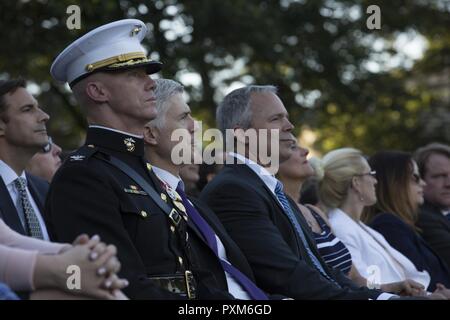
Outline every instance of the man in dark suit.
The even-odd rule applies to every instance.
[[[10,227],[21,234],[49,241],[49,238],[42,214],[48,187],[48,183],[41,179],[25,172],[25,168],[31,158],[45,147],[49,142],[46,130],[46,123],[50,118],[39,106],[37,101],[26,89],[26,82],[22,79],[0,81],[0,172],[1,176],[0,183],[0,217]]]
[[[339,271],[329,269],[321,258],[305,221],[294,202],[283,193],[281,184],[273,175],[277,163],[288,159],[296,142],[292,133],[293,125],[289,122],[287,111],[272,86],[250,86],[235,90],[226,96],[217,111],[217,125],[224,134],[227,128],[235,131],[235,153],[229,153],[224,169],[204,188],[200,197],[218,216],[233,239],[245,254],[252,268],[258,286],[269,293],[279,293],[297,299],[387,299],[392,295],[365,288],[359,288]],[[263,144],[264,139],[260,139],[258,133],[265,133],[259,129],[268,129],[267,144]],[[261,158],[264,154],[270,156],[271,163]],[[254,135],[245,130],[257,130]],[[266,150],[252,149],[255,145]],[[279,153],[275,150],[278,145]]]
[[[420,173],[426,184],[424,188],[424,197],[425,201],[421,208],[419,216],[418,225],[424,238],[428,243],[450,267],[450,146],[437,143],[432,143],[424,147],[418,149],[415,153],[415,158],[418,164]]]
[[[86,109],[89,126],[85,145],[69,156],[52,180],[46,206],[52,238],[57,241],[67,241],[80,233],[97,234],[106,242],[116,245],[122,266],[120,276],[129,280],[130,284],[124,291],[131,299],[173,299],[188,298],[212,299],[216,298],[229,299],[230,295],[215,287],[216,280],[210,270],[200,270],[196,267],[202,264],[197,253],[192,250],[187,231],[188,226],[180,209],[167,199],[171,196],[161,186],[161,182],[155,175],[151,166],[144,157],[143,127],[156,116],[154,90],[156,82],[148,75],[161,70],[161,64],[147,59],[144,48],[140,44],[147,30],[143,21],[127,19],[108,24],[95,29],[73,43],[58,56],[52,65],[51,72],[55,79],[69,83],[78,102]]]
[[[222,290],[239,299],[261,299],[266,298],[265,294],[254,285],[254,278],[250,267],[243,253],[229,236],[216,216],[209,208],[197,201],[187,199],[184,182],[180,179],[180,171],[183,166],[188,165],[194,160],[194,132],[195,124],[189,107],[185,102],[183,96],[183,86],[177,82],[167,79],[157,79],[155,92],[157,112],[157,117],[145,126],[144,136],[146,156],[152,165],[155,173],[159,178],[164,186],[169,189],[168,193],[173,195],[170,200],[180,207],[187,217],[188,232],[193,253],[200,256],[199,260],[202,264],[197,267],[205,271],[209,270],[217,280],[215,285]],[[171,139],[172,134],[177,131],[184,134],[182,141]],[[174,159],[178,155],[172,151],[182,148],[185,159]]]

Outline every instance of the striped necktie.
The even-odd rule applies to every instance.
[[[25,223],[28,235],[34,238],[44,239],[42,231],[40,226],[39,221],[33,208],[28,197],[26,189],[26,181],[23,177],[18,177],[14,182],[17,189],[19,193],[20,203],[22,207],[23,213],[25,217]]]
[[[330,281],[336,284],[336,281],[329,276],[318,259],[314,254],[311,249],[307,241],[306,237],[302,228],[295,215],[283,190],[283,184],[279,181],[278,181],[275,189],[275,193],[279,201],[282,205],[284,209],[284,212],[294,227],[294,228],[302,242],[305,249],[315,269],[320,272],[320,274]]]

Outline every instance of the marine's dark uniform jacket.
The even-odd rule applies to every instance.
[[[143,156],[143,143],[142,139],[98,127],[91,127],[88,131],[86,144],[68,157],[53,179],[46,202],[46,216],[49,232],[53,241],[70,242],[79,234],[86,233],[91,236],[97,233],[104,242],[116,245],[122,269],[119,275],[130,280],[130,285],[124,292],[131,298],[167,299],[180,297],[155,284],[149,277],[183,275],[186,270],[191,270],[196,281],[196,288],[197,299],[227,299],[232,297],[228,294],[225,275],[213,251],[209,249],[189,219],[182,219],[177,226],[169,218],[143,190],[128,175],[103,160],[113,156],[125,162],[141,175],[154,188],[164,201],[173,206],[170,196],[164,192],[162,185]],[[244,256],[227,234],[214,215],[209,210],[198,207],[204,217],[215,230],[223,242],[232,263],[253,280],[253,274]]]

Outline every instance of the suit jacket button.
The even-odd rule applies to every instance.
[[[175,227],[174,226],[170,226],[170,228],[171,232],[175,232]]]
[[[182,257],[179,256],[178,258],[180,265],[183,265],[183,261]]]
[[[148,216],[147,212],[142,210],[140,213],[143,218],[146,218]]]

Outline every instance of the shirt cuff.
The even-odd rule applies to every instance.
[[[388,300],[393,297],[398,297],[400,296],[388,293],[383,293],[379,295],[376,300]]]

